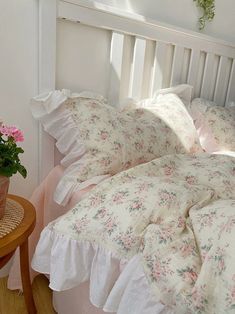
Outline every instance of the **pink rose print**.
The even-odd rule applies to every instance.
[[[120,246],[127,252],[131,250],[136,243],[139,243],[138,248],[141,243],[140,242],[142,239],[134,234],[133,229],[132,227],[129,227],[125,233],[119,233],[119,234],[115,239]]]
[[[154,263],[154,264],[152,272],[152,276],[153,276],[155,280],[159,280],[160,279],[163,272],[163,268],[161,264],[159,263],[161,262],[158,262]]]
[[[131,234],[125,234],[122,238],[123,245],[126,249],[130,249],[133,242],[133,238],[132,238]]]
[[[225,270],[226,269],[225,258],[226,254],[226,250],[223,248],[218,247],[216,251],[213,256],[209,256],[208,259],[209,260],[213,260],[215,261],[217,265],[216,266],[216,273],[217,275],[221,275]]]
[[[192,293],[192,300],[194,304],[194,307],[198,314],[199,313],[205,313],[206,311],[206,306],[208,303],[208,301],[205,296],[204,297],[206,285],[202,285],[204,286],[201,286],[193,288]]]
[[[194,272],[185,272],[183,276],[183,277],[185,281],[190,283],[191,284],[195,283],[195,282],[197,278],[197,274]]]
[[[90,206],[94,207],[99,205],[103,202],[104,202],[105,197],[102,195],[95,195],[91,197],[90,198]]]
[[[180,248],[181,253],[183,257],[187,257],[193,255],[195,255],[195,249],[196,249],[194,244],[192,243],[185,242]]]
[[[167,165],[165,166],[164,167],[164,174],[167,176],[169,176],[173,174],[174,170],[174,168],[168,165]]]
[[[106,233],[107,231],[109,235],[111,235],[117,226],[116,221],[115,223],[115,218],[110,217],[105,221],[104,225]]]
[[[226,223],[222,224],[220,227],[219,237],[221,237],[221,236],[224,232],[227,233],[231,233],[232,230],[235,226],[235,215],[228,217]]]
[[[137,151],[139,151],[143,150],[144,144],[141,142],[135,142],[135,147]]]
[[[173,274],[173,272],[170,268],[171,259],[169,258],[168,258],[164,260],[163,258],[159,259],[155,256],[153,258],[146,256],[146,260],[149,262],[147,264],[151,271],[151,276],[154,281],[165,281],[167,276]]]
[[[114,195],[112,200],[113,200],[114,203],[118,204],[122,204],[123,202],[123,201],[128,194],[128,191],[120,191],[118,192]]]
[[[182,269],[178,269],[177,271],[181,278],[182,276],[183,280],[187,282],[191,285],[192,285],[196,282],[197,278],[197,274],[191,267],[187,266],[187,267]]]
[[[85,216],[83,217],[78,220],[77,221],[75,225],[75,228],[78,233],[80,233],[85,230],[87,226],[89,223],[89,218],[88,220],[87,216]]]
[[[142,210],[144,209],[143,206],[143,201],[138,199],[134,200],[131,204],[129,209],[130,211],[130,212],[142,209]]]
[[[112,160],[108,157],[102,157],[104,158],[100,159],[100,162],[101,166],[107,167],[108,166],[112,163]]]
[[[143,183],[139,185],[137,191],[134,193],[138,194],[143,192],[147,192],[149,189],[153,188],[154,184]]]
[[[197,183],[196,177],[191,175],[192,176],[186,176],[185,179],[188,184],[196,184],[196,181]]]
[[[235,286],[234,284],[230,286],[226,295],[226,306],[228,310],[235,309]]]
[[[169,203],[173,202],[176,197],[176,194],[173,192],[167,191],[166,189],[159,191],[159,198],[160,196],[159,204],[160,206],[169,205]]]
[[[102,140],[106,140],[108,137],[108,132],[104,131],[101,131],[100,133],[100,137]]]
[[[178,228],[182,228],[185,227],[185,218],[182,216],[181,215],[178,219],[178,223],[177,226]]]
[[[105,217],[107,215],[108,211],[106,208],[102,207],[102,208],[98,210],[94,217],[96,219],[102,218],[101,219]]]

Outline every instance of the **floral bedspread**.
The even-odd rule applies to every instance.
[[[54,226],[55,231],[66,235],[78,241],[86,240],[99,245],[109,250],[121,258],[130,258],[138,253],[141,257],[144,271],[153,290],[165,305],[173,306],[176,314],[191,313],[235,313],[235,158],[221,155],[198,154],[194,156],[190,155],[169,155],[123,172],[107,180],[97,187],[72,210],[57,221]]]

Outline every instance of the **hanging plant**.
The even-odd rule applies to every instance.
[[[207,21],[212,21],[215,15],[215,0],[192,0],[195,1],[198,7],[199,7],[203,10],[203,14],[199,19],[199,28],[200,30],[204,29],[205,25]]]

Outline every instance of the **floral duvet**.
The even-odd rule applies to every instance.
[[[169,155],[123,172],[105,181],[96,188],[72,210],[53,223],[53,229],[57,232],[77,241],[88,241],[114,253],[117,257],[130,259],[136,254],[140,255],[143,268],[153,292],[160,298],[161,302],[172,307],[177,314],[190,313],[235,313],[235,158],[222,155],[197,154],[199,155]]]

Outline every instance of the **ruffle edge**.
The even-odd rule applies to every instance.
[[[113,253],[95,244],[85,241],[80,242],[62,235],[58,234],[51,227],[46,227],[41,234],[32,262],[32,266],[36,271],[50,275],[50,288],[56,291],[62,291],[71,289],[86,281],[90,280],[90,300],[93,305],[108,312],[114,312],[118,314],[134,313],[137,314],[173,314],[174,312],[169,307],[165,306],[153,295],[149,284],[142,268],[140,256],[136,255],[129,261],[120,258]]]
[[[80,136],[80,133],[78,128],[72,117],[71,113],[64,105],[65,101],[69,98],[90,98],[105,102],[106,104],[106,99],[101,95],[86,91],[79,93],[73,93],[69,90],[63,89],[62,91],[58,90],[52,91],[45,93],[39,95],[31,99],[31,110],[33,117],[41,122],[45,130],[53,137],[57,140],[56,145],[58,149],[65,157],[61,160],[61,164],[65,167],[67,167],[80,157],[83,156],[86,151],[86,148]]]
[[[86,147],[80,135],[79,129],[73,119],[72,114],[65,106],[65,101],[69,98],[89,98],[96,99],[105,103],[107,102],[105,98],[98,94],[87,91],[84,91],[80,93],[73,93],[69,90],[63,89],[62,91],[56,90],[41,94],[31,99],[31,109],[33,117],[41,122],[46,132],[56,139],[56,145],[58,149],[64,156],[60,163],[66,168],[70,167],[69,175],[66,179],[66,170],[56,189],[54,196],[54,200],[59,204],[65,206],[68,202],[73,192],[87,187],[93,184],[97,184],[109,176],[109,175],[98,176],[82,183],[77,184],[77,169],[74,173],[70,173],[74,163],[78,164],[83,162],[82,158],[86,152]]]

